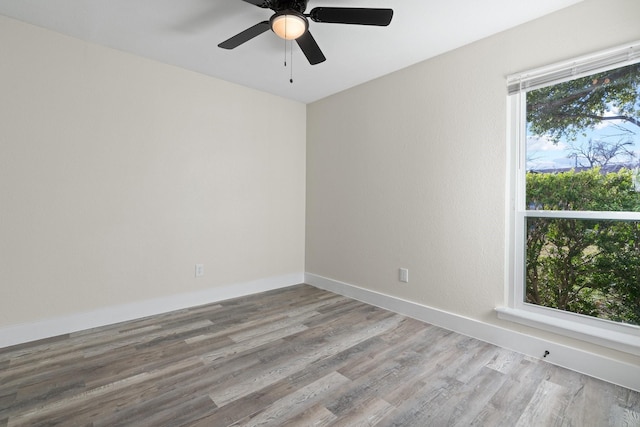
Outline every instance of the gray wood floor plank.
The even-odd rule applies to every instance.
[[[358,404],[353,406],[350,410],[335,421],[332,425],[336,427],[365,427],[377,425],[383,418],[391,413],[396,408],[384,400],[376,397],[372,397],[364,400]]]
[[[284,423],[295,418],[302,413],[316,405],[320,401],[327,398],[330,394],[343,385],[351,381],[337,372],[332,372],[326,376],[281,398],[268,407],[238,422],[234,423],[234,426],[242,427],[275,426],[279,426]]]
[[[375,307],[306,285],[301,285],[201,306],[0,349],[0,426],[189,426],[193,427],[262,426],[467,426],[607,426],[640,425],[640,393],[623,388]]]
[[[325,406],[319,403],[292,418],[278,424],[279,427],[295,427],[306,426],[321,427],[334,425],[338,417],[329,411]]]
[[[523,357],[520,361],[509,373],[505,381],[498,391],[492,396],[484,410],[480,412],[474,420],[472,425],[480,425],[512,427],[517,423],[526,407],[529,403],[539,383],[545,379],[549,366],[539,361],[534,361]]]
[[[361,329],[354,333],[335,335],[326,342],[299,349],[293,357],[281,361],[266,371],[247,376],[237,377],[222,385],[210,394],[213,401],[219,406],[223,406],[231,401],[257,390],[288,376],[315,361],[338,353],[378,334],[394,326],[400,320],[396,318],[391,318]]]
[[[566,406],[565,393],[565,387],[549,381],[542,381],[539,385],[529,403],[516,424],[517,427],[522,427],[536,425],[557,426],[562,425],[563,418],[560,412]]]

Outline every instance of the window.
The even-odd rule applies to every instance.
[[[637,43],[509,78],[511,171],[509,194],[510,205],[508,307],[497,308],[499,317],[546,329],[640,355],[640,44]]]

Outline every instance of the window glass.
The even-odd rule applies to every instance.
[[[526,282],[525,302],[607,320],[640,325],[640,221],[587,220],[558,218],[538,218],[528,217],[527,221]]]
[[[526,92],[525,178],[520,181],[525,186],[523,202],[525,259],[523,302],[613,321],[640,325],[640,222],[634,214],[640,211],[640,64],[634,64],[554,84]]]

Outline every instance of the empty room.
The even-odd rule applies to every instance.
[[[0,427],[11,426],[640,426],[640,0],[453,0],[448,2],[371,0],[139,0],[0,0]]]

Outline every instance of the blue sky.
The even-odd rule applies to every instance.
[[[575,166],[575,159],[568,157],[572,150],[567,144],[571,143],[564,140],[555,143],[548,138],[527,134],[527,170],[541,170],[571,167]],[[628,148],[634,152],[636,156],[633,160],[636,162],[640,161],[640,128],[632,124],[617,120],[615,121],[605,121],[594,129],[586,131],[586,135],[580,136],[572,143],[574,145],[585,144],[590,140],[597,141],[599,140],[614,143],[620,141],[631,141],[634,145]],[[628,161],[627,157],[613,160],[612,163]],[[586,165],[586,163],[583,159],[582,163]]]

